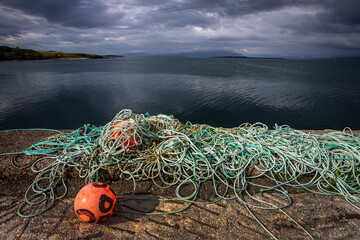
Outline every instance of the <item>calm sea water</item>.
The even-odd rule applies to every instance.
[[[119,59],[93,60],[6,61],[0,63],[0,128],[4,129],[37,127],[63,129],[75,129],[87,123],[103,125],[110,121],[116,113],[125,108],[131,109],[136,113],[164,114],[173,115],[182,122],[205,123],[215,126],[233,127],[245,122],[263,122],[271,128],[276,124],[286,124],[298,129],[342,129],[346,127],[360,130],[360,62],[308,61],[286,60],[236,59],[126,58]]]

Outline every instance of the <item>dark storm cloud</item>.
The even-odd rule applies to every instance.
[[[13,35],[13,36],[18,34],[25,28],[30,28],[37,24],[37,23],[41,23],[41,19],[32,18],[34,17],[24,15],[23,13],[15,9],[14,9],[7,7],[1,7],[1,3],[0,5],[0,36]]]
[[[21,26],[27,22],[19,20],[18,20],[14,22],[14,21],[9,22],[9,18],[4,13],[0,11],[0,36],[9,35],[16,35],[20,32],[21,32],[22,27]]]
[[[360,1],[352,0],[346,0],[340,1],[332,0],[330,1],[321,1],[317,2],[313,5],[321,10],[320,12],[313,16],[305,14],[296,19],[292,22],[288,22],[281,25],[285,29],[289,29],[301,35],[309,35],[318,34],[327,35],[330,37],[334,37],[335,35],[354,34],[360,34],[360,16],[359,12],[360,6]],[[335,45],[338,46],[340,43]]]
[[[146,16],[142,19],[144,24],[142,26],[150,25],[159,24],[166,27],[183,27],[192,25],[201,26],[208,26],[217,23],[217,18],[210,16],[199,14],[199,12],[194,10],[182,11],[177,11],[170,13],[162,10],[160,11],[156,11],[156,13]]]
[[[220,17],[233,17],[242,16],[277,10],[294,6],[307,6],[322,7],[324,11],[315,18],[309,19],[305,19],[299,27],[307,27],[311,30],[318,26],[320,30],[337,31],[337,30],[324,24],[356,25],[360,25],[360,15],[358,12],[360,8],[360,1],[356,0],[345,0],[341,1],[333,0],[323,0],[321,1],[309,0],[202,0],[174,1],[162,0],[139,0],[127,2],[128,5],[139,7],[148,7],[155,6],[159,8],[146,14],[146,16],[139,16],[139,25],[135,25],[131,22],[127,22],[128,25],[139,28],[153,24],[160,24],[171,27],[181,27],[189,25],[201,26],[212,25],[217,20],[216,16],[209,16],[210,13],[216,14]],[[31,15],[43,17],[50,22],[58,23],[66,26],[70,26],[80,28],[87,28],[113,26],[118,25],[126,13],[119,12],[115,13],[109,12],[109,6],[100,1],[66,0],[0,0],[0,3],[19,10]],[[124,1],[114,1],[113,6],[120,4]],[[305,25],[309,22],[309,26]]]
[[[36,44],[37,48],[49,48],[73,51],[79,49],[86,51],[100,53],[115,53],[139,51],[158,53],[203,50],[223,49],[245,54],[286,54],[299,55],[304,53],[322,56],[333,54],[360,54],[360,1],[355,0],[219,0],[61,0],[0,0],[0,44],[17,45],[27,47]]]
[[[333,0],[334,1],[329,1],[327,5],[324,7],[326,7],[328,11],[321,16],[325,22],[326,21],[342,24],[345,25],[360,25],[360,1],[356,0],[343,0],[339,1]]]
[[[131,3],[134,6],[156,7],[156,10],[147,13],[147,15],[140,18],[142,25],[140,26],[154,25],[158,24],[158,25],[170,27],[199,26],[205,27],[214,25],[223,17],[234,17],[254,14],[265,11],[269,11],[279,9],[286,6],[301,5],[299,4],[307,5],[313,1],[293,1],[277,0],[273,1],[263,0],[199,0],[179,1],[157,0],[138,0]]]
[[[219,14],[225,16],[238,16],[257,13],[259,12],[276,10],[284,7],[304,5],[314,4],[317,1],[303,0],[271,0],[273,1],[265,0],[193,0],[177,2],[178,1],[160,1],[162,0],[155,1],[140,0],[136,1],[139,5],[147,4],[145,5],[152,5],[163,6],[162,9],[165,12],[172,11],[197,10],[205,12],[210,12]]]
[[[319,6],[324,8],[325,12],[322,17],[331,22],[338,21],[345,24],[360,24],[360,16],[359,12],[360,6],[360,1],[356,0],[344,0],[340,1],[336,0],[322,0],[318,1],[314,0],[271,0],[273,1],[265,0],[196,0],[177,2],[158,0],[155,1],[139,0],[135,2],[141,5],[153,5],[162,6],[161,10],[165,12],[169,12],[190,10],[197,10],[205,12],[211,12],[221,14],[227,16],[238,16],[252,14],[269,11],[277,10],[282,8],[296,6],[296,7],[307,6]]]
[[[107,7],[99,2],[93,1],[71,0],[2,0],[0,2],[7,6],[12,7],[20,10],[27,14],[37,16],[43,17],[50,22],[58,23],[67,26],[83,28],[87,28],[116,25],[123,15],[119,14],[111,14],[106,11]]]
[[[219,17],[234,18],[254,14],[260,14],[263,12],[268,12],[291,7],[305,7],[317,9],[321,9],[321,13],[311,16],[305,14],[295,22],[285,23],[282,25],[298,31],[302,34],[317,32],[328,33],[335,33],[358,32],[360,25],[360,16],[359,12],[360,6],[360,1],[356,0],[346,0],[342,1],[334,0],[324,0],[320,1],[310,0],[214,0],[194,0],[184,1],[146,0],[137,0],[132,4],[140,6],[158,6],[159,8],[147,17],[144,23],[151,24],[155,24],[160,23],[172,27],[192,25],[197,26],[209,26],[215,23]],[[208,16],[209,13],[217,14],[218,16]]]

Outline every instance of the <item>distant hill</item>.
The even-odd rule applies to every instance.
[[[174,53],[156,54],[150,54],[145,52],[125,53],[124,54],[125,57],[141,57],[148,58],[146,57],[153,58],[153,57],[160,58],[238,58],[265,59],[284,59],[284,58],[276,56],[268,55],[270,56],[245,56],[245,55],[230,51],[222,50],[214,50],[212,51],[205,51],[183,52]]]
[[[246,56],[217,56],[215,57],[209,57],[212,58],[249,58]]]
[[[151,56],[150,54],[143,52],[128,52],[130,53],[125,53],[123,54],[125,58],[126,57],[135,58],[140,57],[144,57]]]
[[[350,57],[346,56],[336,56],[332,57],[322,59],[324,60],[332,60],[347,61],[360,61],[360,56],[354,56]]]
[[[104,55],[104,57],[113,58],[121,58],[125,56],[120,55]]]
[[[126,53],[122,54],[126,57],[169,57],[178,58],[176,57],[183,58],[204,58],[215,57],[228,56],[239,57],[243,57],[243,55],[234,52],[222,50],[216,50],[212,51],[202,51],[182,52],[175,53],[159,54],[151,54],[144,52]]]
[[[230,56],[233,57],[244,57],[244,55],[234,52],[230,51],[220,50],[216,50],[212,51],[205,51],[187,52],[183,52],[179,54],[182,55],[189,57],[201,58],[218,57]]]
[[[29,49],[22,49],[18,47],[14,48],[13,48],[6,46],[0,46],[0,60],[30,60],[53,59],[76,59],[80,58],[93,59],[103,59],[107,57],[105,57],[100,55],[80,53],[71,53],[55,51],[37,51]]]

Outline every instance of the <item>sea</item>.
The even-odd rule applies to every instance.
[[[360,61],[303,60],[234,58],[152,58],[143,58],[85,59],[17,61],[0,61],[0,129],[48,128],[55,129],[76,129],[86,124],[101,126],[107,124],[121,109],[131,109],[134,113],[155,115],[160,114],[172,115],[184,123],[188,121],[195,124],[207,124],[217,127],[236,127],[247,122],[252,124],[260,122],[272,129],[277,125],[286,125],[296,129],[330,129],[341,130],[347,127],[356,130],[360,130]]]

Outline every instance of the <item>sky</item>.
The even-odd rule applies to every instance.
[[[50,50],[104,54],[124,54],[131,53],[168,54],[203,51],[228,51],[248,56],[309,57],[360,56],[360,0],[354,0],[164,0],[0,0],[0,45],[38,50]]]

